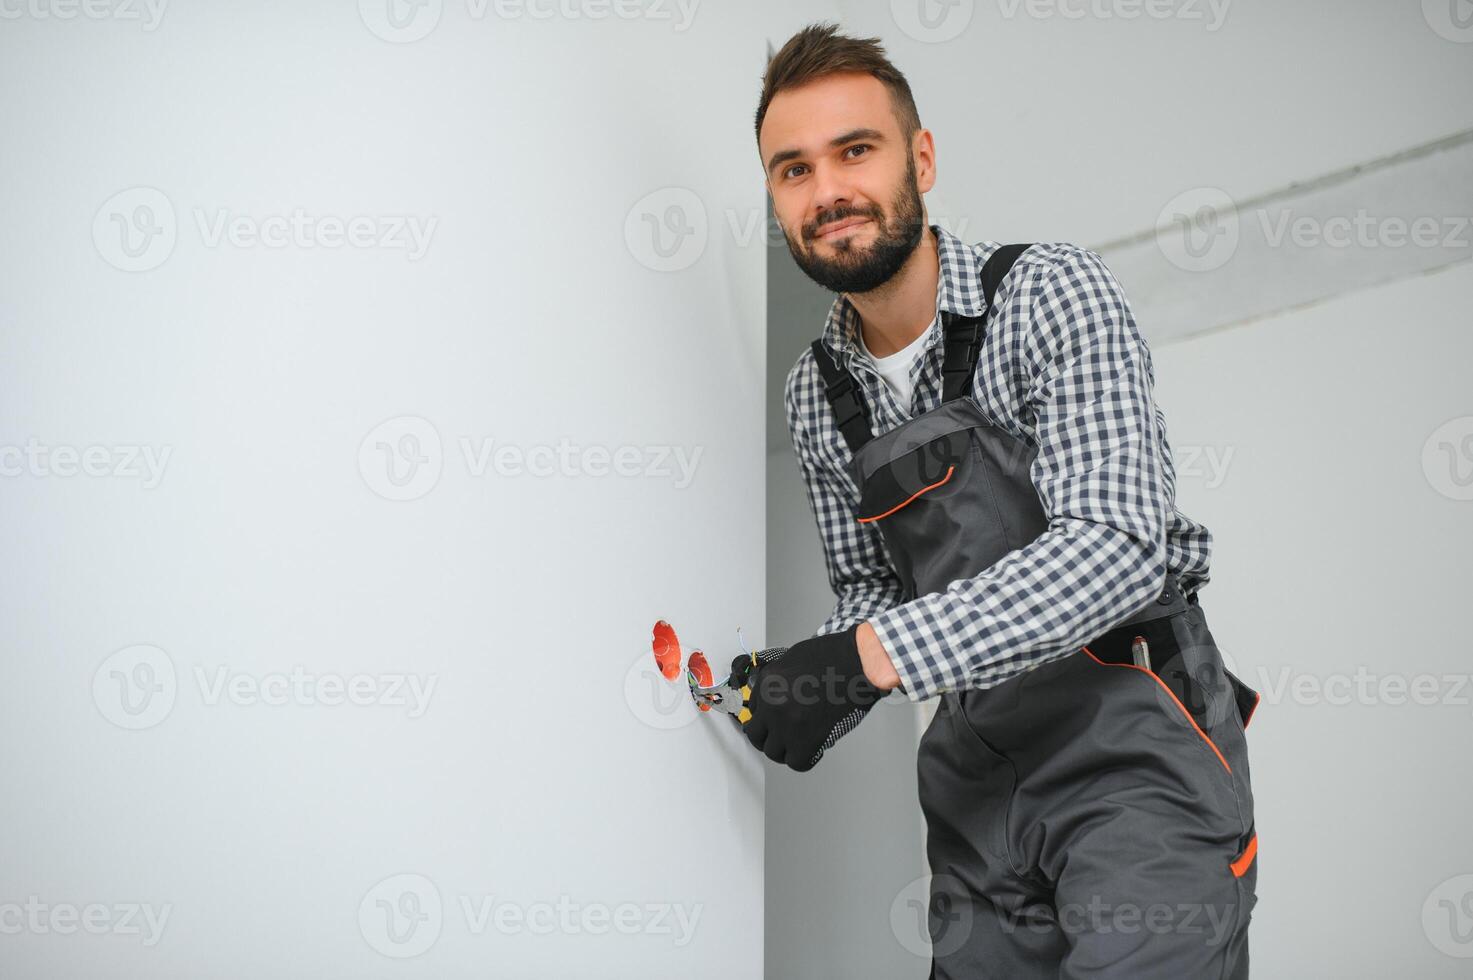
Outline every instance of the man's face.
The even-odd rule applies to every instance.
[[[925,219],[921,195],[935,183],[930,134],[924,130],[917,133],[915,150],[902,136],[886,86],[870,74],[845,72],[781,92],[771,100],[763,123],[759,147],[776,216],[797,265],[813,280],[833,292],[864,293],[891,279],[922,239]],[[918,174],[917,153],[923,166]]]

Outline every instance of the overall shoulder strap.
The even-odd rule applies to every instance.
[[[944,312],[945,343],[942,373],[943,385],[942,401],[946,402],[970,393],[976,366],[985,331],[986,320],[992,312],[996,291],[1016,260],[1032,243],[1002,245],[990,255],[981,272],[981,279],[984,295],[983,314],[978,318],[960,317]]]
[[[811,344],[825,384],[825,394],[834,414],[835,421],[852,453],[856,453],[873,435],[866,411],[851,374],[837,365],[820,339],[814,339]]]

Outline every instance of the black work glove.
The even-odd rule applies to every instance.
[[[857,648],[857,623],[841,632],[814,636],[791,646],[758,650],[755,667],[748,656],[739,656],[732,662],[731,685],[738,688],[750,684],[750,697],[745,701],[751,712],[750,720],[738,725],[750,742],[770,759],[802,773],[814,767],[827,749],[861,722],[883,693],[866,679]]]

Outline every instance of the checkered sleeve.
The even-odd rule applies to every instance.
[[[823,385],[811,350],[805,350],[789,373],[785,386],[784,404],[789,433],[821,539],[828,579],[837,600],[834,609],[817,631],[818,635],[837,632],[895,606],[903,599],[904,589],[887,558],[879,530],[857,521],[857,490],[850,476],[828,458],[819,456],[807,426],[820,411],[827,411],[827,402],[823,400]]]
[[[1071,652],[1138,609],[1160,591],[1166,571],[1166,524],[1174,506],[1157,439],[1151,359],[1120,286],[1097,254],[1077,247],[1057,245],[1036,249],[1043,257],[1015,270],[1022,274],[999,315],[1010,317],[1020,332],[1019,368],[1026,376],[1026,391],[1019,415],[1039,448],[1030,474],[1050,523],[1044,533],[979,574],[872,616],[871,623],[898,671],[906,697],[917,702],[947,690],[991,687],[1031,667]]]

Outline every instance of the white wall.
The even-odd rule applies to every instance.
[[[936,133],[938,183],[927,199],[933,215],[969,241],[1069,241],[1092,245],[1151,228],[1172,198],[1191,189],[1218,188],[1240,201],[1459,132],[1473,125],[1473,103],[1462,95],[1473,88],[1472,28],[1454,26],[1452,0],[1151,0],[991,0],[939,4],[837,0],[847,30],[880,37],[912,86],[923,123]]]
[[[1468,652],[1467,601],[1473,586],[1473,397],[1467,374],[1473,351],[1467,311],[1473,266],[1466,263],[1434,274],[1343,296],[1329,303],[1165,347],[1155,354],[1158,402],[1165,408],[1179,476],[1178,506],[1215,534],[1212,579],[1202,593],[1202,608],[1231,668],[1264,696],[1248,730],[1259,837],[1259,896],[1252,939],[1255,976],[1462,977],[1473,952],[1465,897],[1473,890],[1473,786],[1467,778],[1473,679]],[[1443,441],[1459,452],[1454,479]]]
[[[0,486],[0,784],[0,975],[12,977],[759,977],[762,940],[762,768],[724,718],[701,716],[649,680],[650,626],[664,616],[721,668],[737,652],[734,629],[763,638],[763,247],[728,230],[762,209],[749,123],[766,40],[745,9],[659,7],[670,19],[503,18],[483,4],[433,4],[396,34],[371,4],[172,5],[152,28],[117,18],[17,16],[0,32],[0,131],[6,135],[0,242],[0,449],[104,447],[90,460],[113,475],[67,475],[9,452]],[[281,247],[209,236],[217,217],[257,225],[299,210],[309,219],[366,217],[375,231],[406,215],[433,229],[421,255],[382,245],[326,247],[323,234]],[[326,704],[330,691],[253,704],[249,688],[296,669],[386,687],[400,674],[434,686],[421,706]],[[473,469],[483,439],[525,451],[571,445],[573,471],[547,477]],[[158,480],[111,472],[132,445],[170,454]],[[130,258],[113,217],[171,230]],[[166,916],[158,936],[114,928],[129,903]],[[591,446],[631,452],[635,475],[610,474]],[[649,218],[666,224],[667,263],[651,243]],[[167,689],[143,700],[141,661]],[[91,929],[66,918],[95,904]],[[407,486],[407,453],[427,459]],[[219,677],[246,687],[214,695]],[[684,475],[667,450],[695,461]]]

